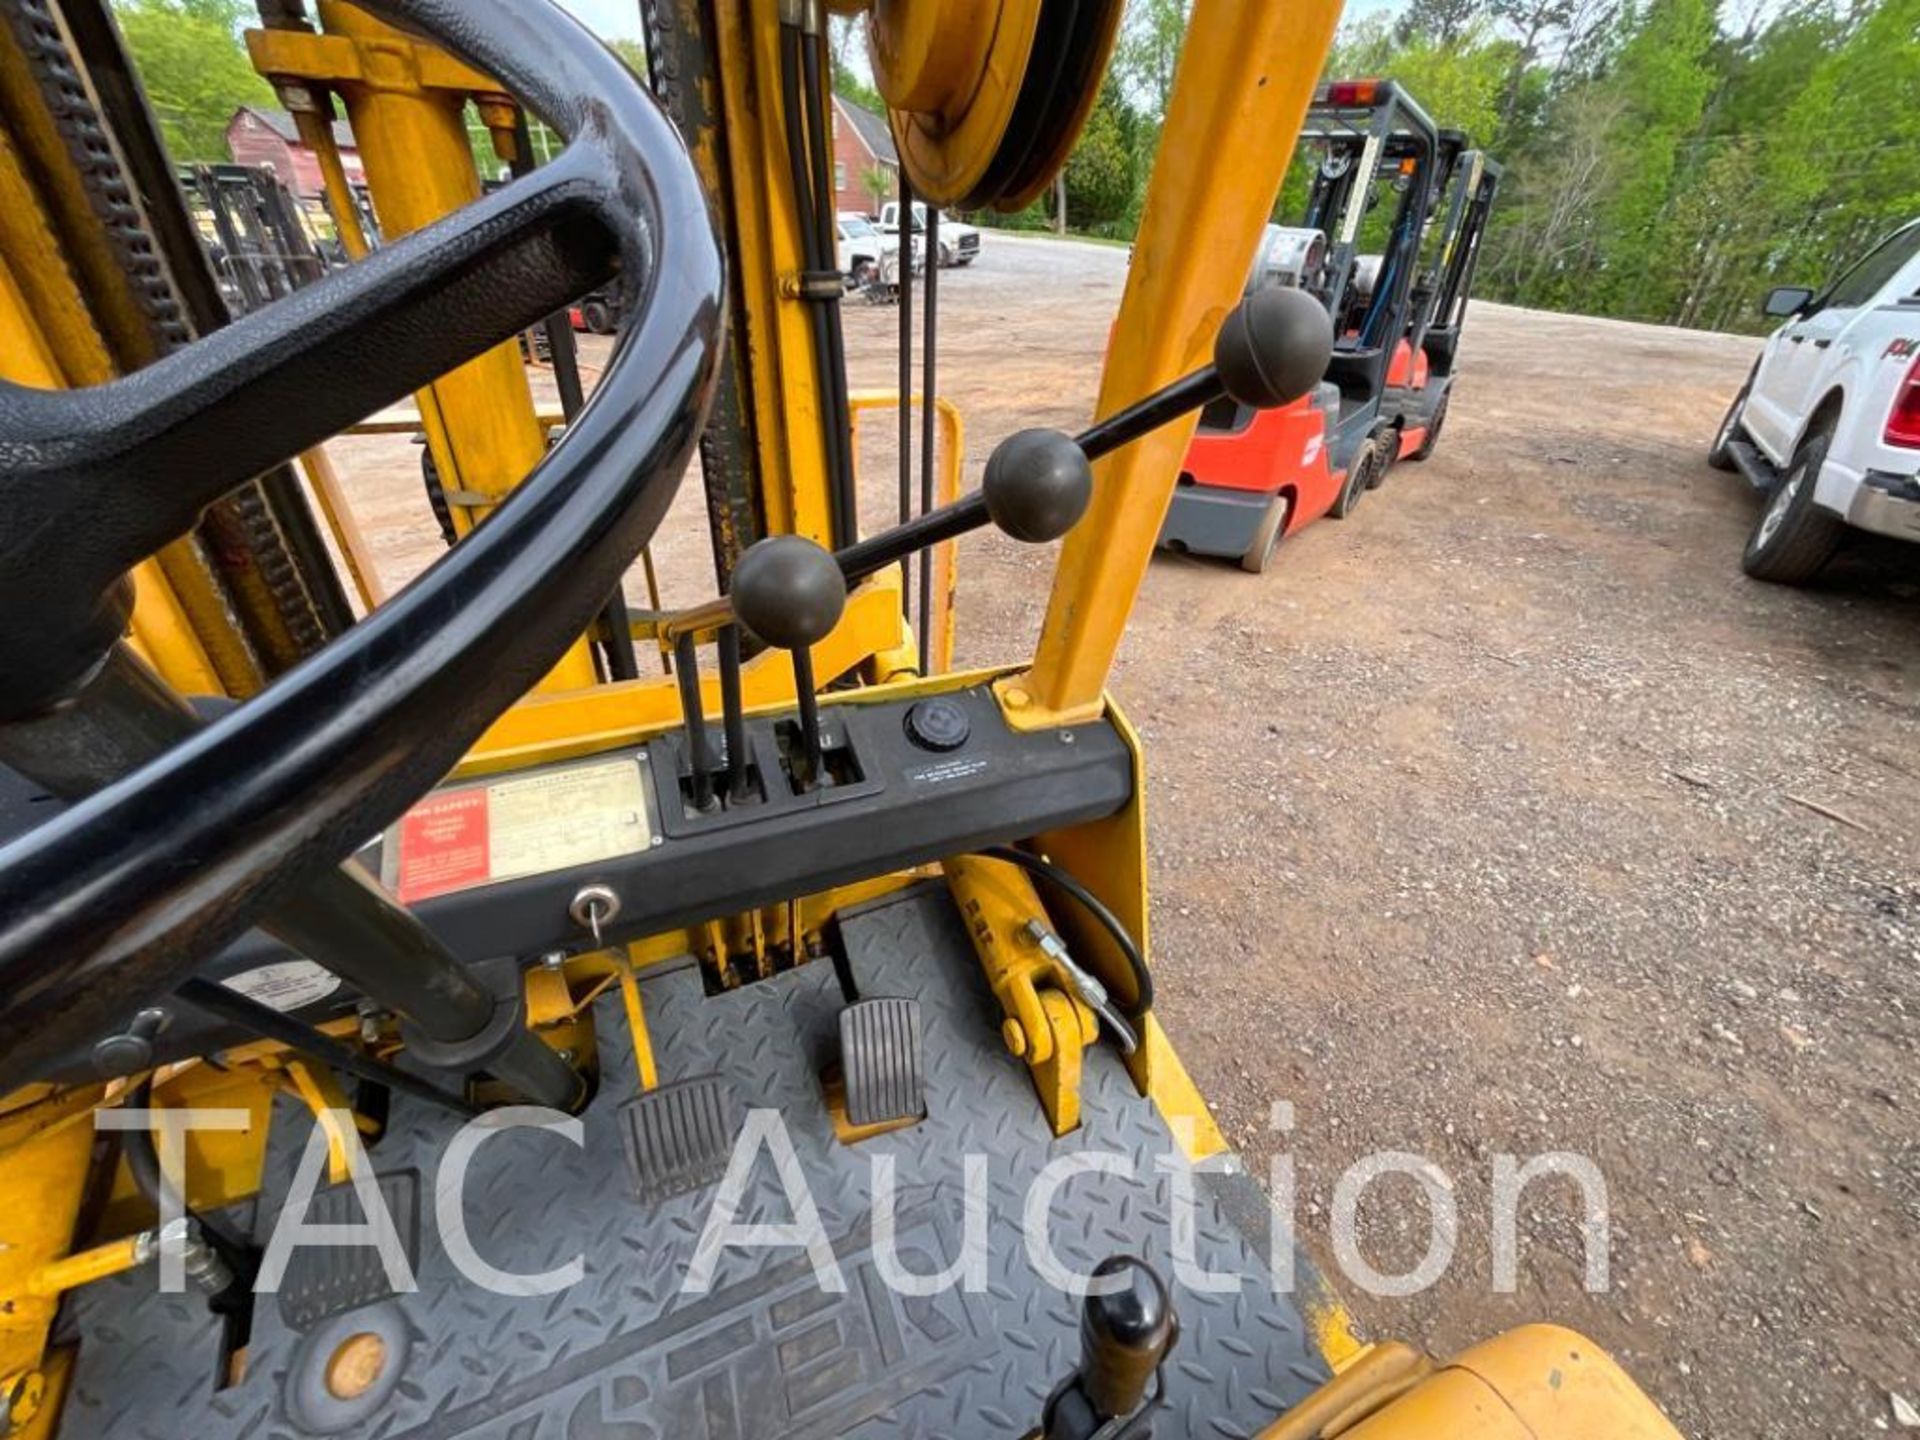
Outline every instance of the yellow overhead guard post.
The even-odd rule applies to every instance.
[[[1254,5],[1243,0],[1197,0],[1181,55],[1096,411],[1103,418],[1208,362],[1216,331],[1236,301],[1293,151],[1279,140],[1298,134],[1340,13],[1339,0]],[[1196,418],[1189,415],[1120,450],[1096,465],[1094,497],[1087,515],[1066,537],[1033,667],[999,687],[1011,724],[1038,729],[1098,714],[1110,667],[1149,561]]]

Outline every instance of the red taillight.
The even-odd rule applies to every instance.
[[[1920,449],[1920,356],[1917,356],[1900,385],[1887,421],[1884,433],[1884,443],[1891,446]]]
[[[1332,82],[1327,86],[1326,99],[1328,104],[1339,107],[1371,106],[1377,101],[1379,86],[1379,80],[1365,80]]]

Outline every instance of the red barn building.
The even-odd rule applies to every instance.
[[[247,165],[271,165],[284,185],[297,197],[319,197],[324,190],[317,157],[299,139],[293,117],[284,111],[245,106],[237,110],[226,128],[227,145],[234,162]],[[333,133],[349,181],[364,184],[364,171],[348,125],[343,119],[334,121]]]
[[[837,95],[833,98],[833,150],[837,209],[864,215],[876,215],[880,203],[897,196],[899,159],[886,119]],[[889,176],[886,195],[877,199],[867,185],[867,175],[877,167],[885,169]]]

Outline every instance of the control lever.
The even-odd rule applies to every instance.
[[[674,668],[681,699],[691,782],[691,800],[695,810],[704,813],[714,810],[716,803],[694,633],[684,630],[674,640]]]
[[[1166,1285],[1151,1266],[1136,1257],[1123,1255],[1108,1257],[1095,1268],[1080,1320],[1081,1355],[1078,1369],[1054,1391],[1046,1403],[1037,1436],[1043,1440],[1138,1440],[1150,1435],[1152,1414],[1164,1403],[1165,1388],[1158,1373],[1178,1339],[1179,1325]]]
[[[1027,544],[1058,540],[1078,522],[1092,499],[1092,462],[1223,395],[1254,408],[1273,408],[1301,398],[1323,377],[1334,346],[1331,318],[1315,298],[1298,290],[1269,287],[1241,300],[1216,334],[1213,362],[1071,437],[1048,428],[1021,430],[998,444],[987,461],[980,490],[831,554],[803,536],[772,536],[750,547],[735,568],[731,594],[675,615],[669,625],[676,634],[725,626],[736,617],[765,642],[792,651],[802,702],[802,725],[817,748],[817,725],[806,724],[812,701],[810,646],[829,632],[843,610],[848,586],[933,545],[991,524]]]
[[[746,801],[749,792],[742,680],[742,661],[738,625],[728,625],[721,628],[716,637],[727,766],[727,800],[731,805]]]
[[[980,490],[836,553],[847,583],[854,583],[920,550],[992,523],[1017,540],[1040,544],[1063,536],[1079,519],[1092,495],[1090,463],[1225,395],[1256,409],[1274,408],[1300,399],[1324,376],[1333,348],[1332,320],[1316,299],[1299,290],[1270,287],[1245,298],[1228,316],[1215,338],[1214,361],[1071,437],[1046,429],[1022,430],[1002,441],[989,459]]]
[[[761,641],[791,654],[804,754],[804,773],[795,777],[803,793],[821,783],[824,767],[811,647],[831,633],[844,612],[848,583],[834,556],[816,543],[799,535],[778,535],[758,541],[742,555],[733,572],[730,593],[733,614]]]

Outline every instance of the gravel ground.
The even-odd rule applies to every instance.
[[[1261,1173],[1280,1150],[1298,1166],[1300,1237],[1330,1270],[1332,1187],[1345,1168],[1377,1150],[1415,1151],[1459,1213],[1459,1253],[1438,1284],[1407,1299],[1374,1298],[1336,1277],[1365,1330],[1450,1351],[1515,1323],[1550,1317],[1584,1330],[1619,1356],[1692,1437],[1853,1436],[1900,1428],[1889,1395],[1920,1398],[1920,1092],[1914,1084],[1920,950],[1920,595],[1911,551],[1863,544],[1810,592],[1755,585],[1736,564],[1755,500],[1700,458],[1754,341],[1476,305],[1447,434],[1431,462],[1398,468],[1347,522],[1323,521],[1288,541],[1267,576],[1174,556],[1153,564],[1113,686],[1150,743],[1154,944],[1164,1019],[1228,1131]],[[1023,425],[1084,423],[1126,268],[1124,250],[989,235],[978,266],[942,276],[942,388],[966,413],[970,481],[996,439]],[[960,587],[961,664],[1017,659],[1037,633],[1052,556],[985,535],[965,541]],[[1608,1187],[1610,1286],[1586,1292],[1578,1199],[1568,1181],[1537,1181],[1521,1201],[1518,1288],[1494,1294],[1489,1255],[1493,1161],[1558,1151],[1591,1156]],[[414,451],[366,438],[336,446],[351,488],[372,508],[384,567],[397,580],[433,555],[415,536]],[[1382,1271],[1411,1269],[1428,1239],[1423,1187],[1402,1176],[1374,1185],[1360,1211],[1361,1251]],[[656,547],[670,603],[703,599],[711,589],[692,481]],[[892,385],[894,311],[850,306],[847,329],[856,385]],[[885,523],[895,502],[889,424],[863,436],[868,524]],[[1294,1106],[1290,1133],[1268,1128],[1278,1100]]]

